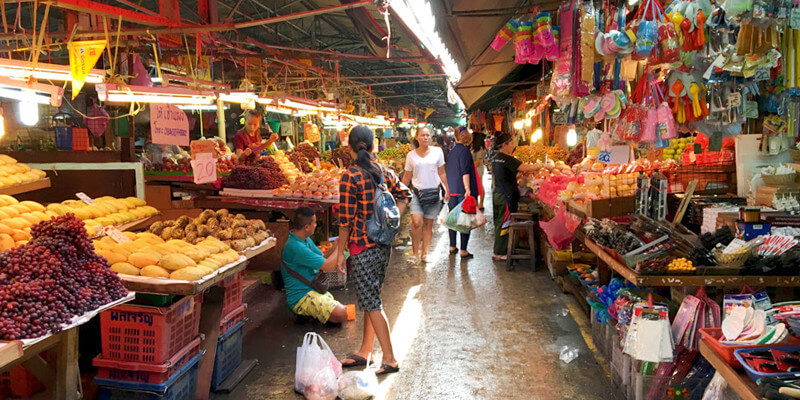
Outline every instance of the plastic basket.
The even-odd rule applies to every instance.
[[[743,366],[734,354],[736,350],[743,349],[756,349],[771,348],[780,344],[752,345],[728,345],[724,344],[719,341],[722,335],[721,328],[701,328],[699,331],[711,348],[731,366],[738,369],[743,369]],[[793,336],[789,335],[786,340],[790,344],[800,345],[800,339],[798,339]]]
[[[793,377],[795,378],[800,376],[800,373],[796,372],[764,373],[756,371],[745,362],[743,355],[756,350],[764,350],[764,346],[756,349],[748,348],[739,349],[734,351],[734,355],[736,359],[743,367],[748,376],[756,383],[762,378],[769,377],[780,379],[783,378]],[[772,345],[767,348],[787,352],[793,352],[800,351],[800,345],[786,345],[782,346],[778,345]]]
[[[762,178],[765,184],[771,186],[789,186],[794,184],[796,180],[797,173],[790,173],[792,174],[775,175],[761,174]]]
[[[223,316],[220,321],[220,328],[219,333],[221,335],[227,332],[236,326],[237,324],[245,319],[245,311],[247,307],[247,303],[243,303],[238,307],[231,312]]]
[[[224,289],[224,294],[222,311],[222,315],[226,315],[232,312],[242,305],[242,300],[244,276],[244,271],[241,272],[226,278],[221,285]]]
[[[160,364],[169,359],[198,336],[200,319],[201,294],[194,296],[187,296],[168,307],[158,307],[123,304],[101,313],[102,355],[104,359]]]
[[[234,327],[224,334],[219,336],[214,363],[211,386],[213,390],[220,386],[225,379],[239,366],[242,360],[242,344],[244,321],[239,321]]]
[[[46,387],[29,371],[23,365],[17,365],[0,374],[0,395],[3,398],[28,398],[41,391]]]
[[[89,133],[87,128],[72,128],[72,150],[85,151],[89,151]]]
[[[95,383],[100,387],[98,399],[103,400],[194,400],[200,360],[205,352],[201,351],[175,373],[166,383],[158,384],[138,383],[95,378]]]
[[[635,400],[671,400],[675,397],[669,395],[671,392],[679,388],[685,393],[683,398],[690,399],[701,399],[705,389],[711,381],[711,377],[695,378],[686,378],[677,380],[670,376],[643,375],[640,373],[635,373]]]
[[[67,126],[57,126],[53,127],[55,134],[55,142],[57,150],[72,150],[73,142],[73,136],[72,131],[73,127]]]
[[[166,382],[174,373],[200,352],[200,346],[202,342],[202,338],[198,337],[188,345],[182,349],[169,360],[164,363],[156,364],[111,360],[104,360],[100,354],[93,361],[93,365],[98,367],[97,378],[113,380],[156,384]]]

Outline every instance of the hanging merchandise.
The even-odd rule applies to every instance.
[[[496,51],[500,51],[515,35],[517,31],[518,26],[518,22],[512,18],[504,25],[496,35],[492,43],[491,42],[491,47]]]
[[[669,321],[667,314],[667,306],[655,304],[651,306],[641,303],[635,306],[629,329],[624,343],[623,352],[638,360],[653,362],[669,362],[673,360],[674,344]]]
[[[533,46],[531,37],[532,29],[532,21],[521,21],[514,37],[515,57],[515,62],[518,64],[524,64],[528,62],[528,58],[533,54]]]
[[[547,12],[542,12],[537,15],[534,36],[537,42],[542,48],[543,57],[550,61],[555,61],[559,55],[558,43],[553,31],[551,14]],[[534,63],[539,61],[537,59]]]
[[[572,96],[573,82],[573,63],[574,37],[573,35],[574,17],[577,11],[578,2],[574,0],[573,1],[565,3],[560,6],[559,17],[559,56],[555,63],[551,86],[551,91],[557,103],[561,104],[570,101]]]
[[[593,7],[590,2],[585,2],[579,5],[579,11],[575,16],[579,21],[580,29],[578,38],[579,48],[576,47],[575,62],[575,77],[574,96],[579,98],[590,94],[590,88],[593,87],[594,75],[594,70],[595,24]]]

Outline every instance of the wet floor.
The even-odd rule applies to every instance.
[[[542,265],[533,273],[529,268],[519,267],[513,272],[506,272],[504,265],[491,262],[492,242],[491,214],[488,225],[473,232],[469,248],[476,258],[463,262],[447,254],[448,239],[445,229],[436,226],[429,264],[418,267],[408,266],[404,254],[407,248],[395,248],[383,290],[384,307],[389,319],[396,356],[400,360],[401,371],[381,379],[379,399],[614,399],[606,374],[586,345],[577,321],[586,324],[586,316],[576,307],[574,299],[560,291]],[[261,364],[229,395],[215,395],[214,399],[302,399],[293,390],[296,349],[306,331],[315,331],[322,335],[337,356],[342,357],[358,348],[361,338],[361,319],[335,328],[309,323],[296,323],[286,307],[283,293],[261,285],[248,296],[247,323],[244,339],[244,359],[257,358]],[[567,365],[558,358],[562,345],[578,349],[579,357]],[[335,297],[344,303],[355,303],[354,289],[333,291]]]

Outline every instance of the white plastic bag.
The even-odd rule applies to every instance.
[[[377,395],[379,385],[376,374],[373,369],[367,369],[360,371],[349,371],[340,376],[338,381],[339,391],[338,395],[343,400],[366,400]]]
[[[312,394],[314,399],[335,399],[338,389],[336,380],[342,373],[342,366],[321,336],[313,332],[307,332],[304,337],[303,343],[297,350],[295,381],[295,390],[310,399]],[[332,392],[333,397],[319,397]]]

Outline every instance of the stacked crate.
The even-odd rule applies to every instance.
[[[201,347],[202,338],[199,334],[200,312],[202,295],[183,297],[169,305],[161,306],[130,305],[124,304],[101,313],[102,353],[93,360],[99,370],[95,381],[100,388],[100,399],[131,399],[190,400],[194,398],[199,362],[203,354]]]
[[[244,271],[225,279],[222,284],[224,291],[222,314],[218,339],[211,386],[213,390],[219,388],[223,381],[229,377],[242,362],[242,341],[244,328],[246,304],[242,303],[242,297],[244,285]]]

